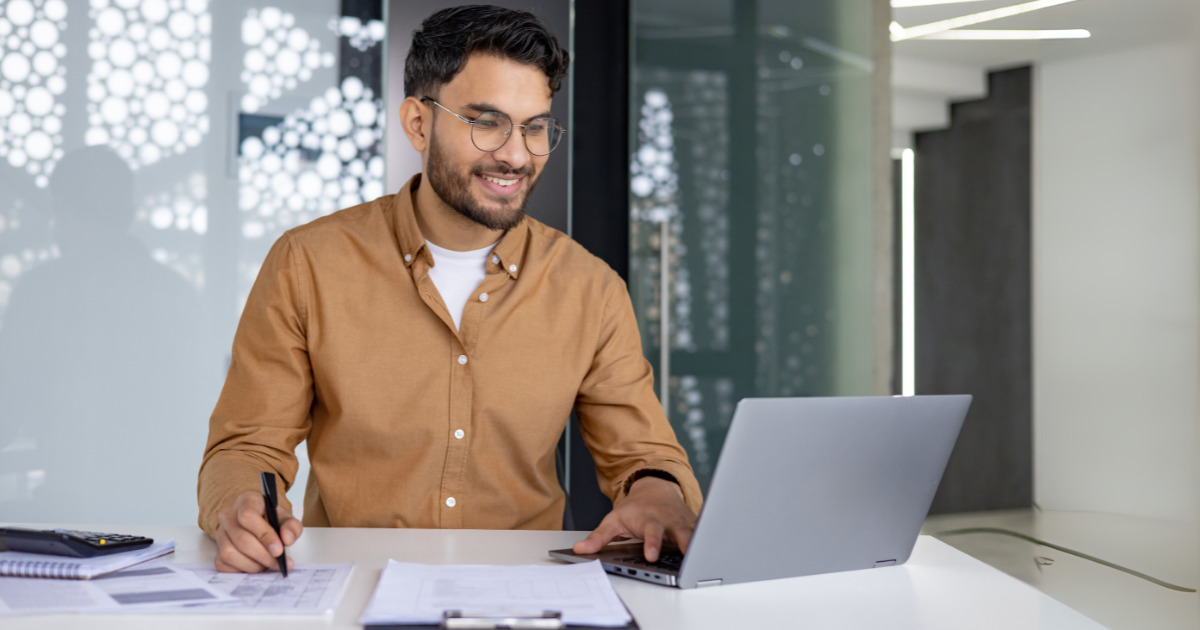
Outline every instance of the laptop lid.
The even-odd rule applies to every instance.
[[[727,584],[903,564],[910,556],[971,402],[971,395],[949,396],[743,399],[737,406],[697,527],[680,570],[678,585],[683,588],[714,584]]]

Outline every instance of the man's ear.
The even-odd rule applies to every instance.
[[[432,112],[426,109],[416,97],[407,97],[400,106],[400,124],[414,149],[419,153],[424,153],[429,143],[429,136],[432,121],[431,116]]]

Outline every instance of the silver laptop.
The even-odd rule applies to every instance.
[[[611,544],[596,554],[575,554],[569,549],[550,551],[550,557],[571,562],[601,560],[605,571],[661,585],[691,588],[899,565],[908,561],[970,404],[971,396],[945,396],[743,399],[737,407],[700,517],[686,555],[668,545],[654,564],[644,561],[641,542]]]

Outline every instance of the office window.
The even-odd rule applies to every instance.
[[[7,520],[186,524],[195,523],[195,478],[240,311],[268,248],[287,229],[383,194],[382,0],[260,1],[256,0],[0,0],[0,401],[0,511]],[[108,182],[83,177],[62,186],[89,191],[91,198],[73,208],[56,207],[55,168],[76,151],[97,146],[109,147],[133,179],[132,197],[118,204]]]

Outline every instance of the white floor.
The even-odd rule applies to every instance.
[[[1113,630],[1178,629],[1195,630],[1200,627],[1200,594],[1175,591],[1102,565],[1010,536],[987,533],[937,535],[953,529],[988,527],[1008,529],[1102,559],[1178,586],[1200,589],[1200,530],[1198,526],[1107,514],[1038,511],[1029,509],[928,517],[921,533],[933,535],[966,553],[1042,590],[1048,595]]]

